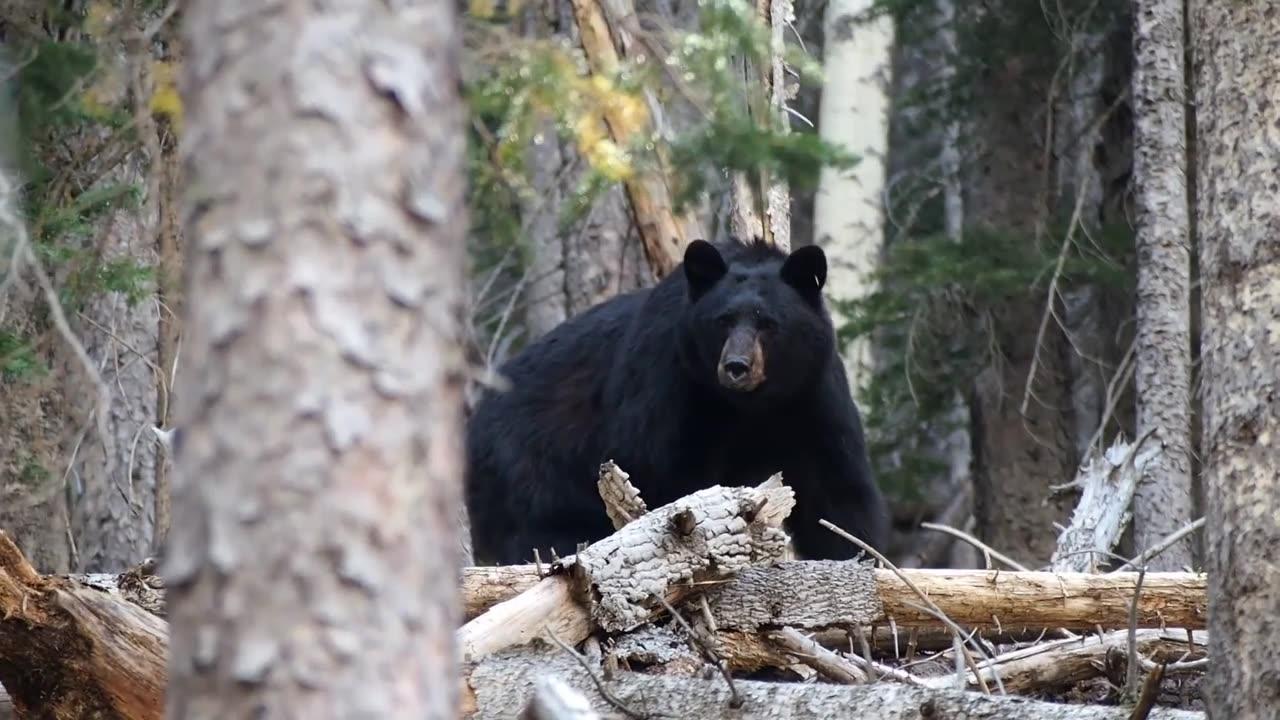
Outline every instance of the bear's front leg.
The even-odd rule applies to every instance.
[[[815,448],[807,463],[783,472],[784,481],[796,491],[796,505],[788,522],[796,551],[804,559],[822,559],[841,560],[852,559],[862,552],[858,546],[821,525],[818,520],[824,519],[867,543],[880,552],[885,552],[888,543],[890,523],[889,509],[883,495],[872,477],[860,444],[846,441],[833,446]]]

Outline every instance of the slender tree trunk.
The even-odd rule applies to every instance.
[[[816,242],[825,247],[829,265],[827,286],[829,297],[836,301],[861,299],[875,290],[874,271],[879,265],[883,245],[885,165],[888,141],[890,64],[894,35],[894,19],[886,13],[866,23],[861,17],[873,4],[868,0],[834,0],[827,5],[824,38],[824,84],[818,127],[823,138],[860,156],[858,164],[849,171],[824,166],[815,200],[814,233]],[[862,337],[850,343],[843,354],[850,381],[856,392],[865,389],[873,371],[870,338]],[[838,328],[845,320],[834,306],[833,319]]]
[[[0,418],[9,419],[1,436],[0,484],[0,527],[12,530],[38,569],[112,571],[137,562],[154,550],[158,456],[152,429],[164,380],[156,363],[161,310],[149,280],[118,275],[114,270],[157,266],[156,231],[159,205],[170,190],[159,180],[159,142],[150,107],[153,50],[163,44],[137,40],[141,28],[158,23],[158,14],[103,6],[104,15],[89,23],[116,29],[90,33],[51,11],[43,17],[50,37],[14,34],[24,54],[53,52],[51,37],[94,55],[97,67],[63,101],[74,105],[90,94],[100,107],[133,115],[127,129],[89,121],[64,127],[25,127],[30,150],[53,173],[52,187],[62,187],[40,197],[41,205],[56,204],[62,212],[82,212],[76,204],[97,194],[128,196],[127,188],[140,191],[141,205],[117,201],[79,227],[51,232],[31,227],[42,246],[76,256],[71,262],[48,261],[41,252],[39,269],[26,257],[4,252],[3,267],[12,257],[20,260],[0,311],[0,335],[30,339],[37,359],[52,371],[40,378],[0,377]],[[22,4],[4,8],[0,22],[42,11]],[[3,73],[17,83],[40,83],[40,78],[24,76],[25,63]],[[61,295],[65,326],[51,316],[50,292]]]
[[[1042,338],[1039,333],[1049,303],[1057,302],[1042,286],[1022,300],[1011,300],[991,317],[992,346],[999,354],[977,379],[973,403],[974,435],[975,511],[981,538],[1019,561],[1032,566],[1047,563],[1056,545],[1055,523],[1065,526],[1071,505],[1064,497],[1052,497],[1051,488],[1074,477],[1076,461],[1069,425],[1068,345],[1057,323],[1049,322]],[[990,65],[972,94],[973,116],[967,145],[977,148],[965,156],[966,224],[1019,235],[1028,243],[1060,244],[1060,239],[1046,240],[1041,233],[1049,209],[1044,202],[1052,170],[1043,164],[1047,157],[1044,115],[1052,69],[1014,54]],[[968,16],[986,14],[976,27],[991,32],[1029,31],[1002,23],[995,10],[969,4],[956,10]],[[1009,0],[996,8],[1010,8],[1016,0]]]
[[[974,497],[972,463],[973,457],[968,394],[956,388],[951,399],[951,406],[944,421],[953,428],[947,435],[934,437],[938,453],[946,460],[947,466],[945,497],[965,496],[969,498],[962,516],[972,518]],[[961,177],[960,120],[953,116],[948,118],[943,128],[939,157],[943,186],[944,231],[951,241],[960,242],[963,236],[964,220],[964,203]],[[941,64],[948,93],[953,93],[957,47],[955,22],[956,10],[952,0],[939,0],[936,4],[940,23],[938,39],[942,53]],[[977,567],[978,557],[977,550],[967,543],[952,543],[947,565],[953,567]]]
[[[1137,200],[1138,295],[1137,312],[1136,381],[1139,438],[1153,431],[1151,440],[1164,448],[1146,467],[1134,498],[1134,550],[1143,551],[1191,521],[1190,412],[1190,238],[1186,180],[1186,146],[1183,1],[1179,0],[1141,0],[1135,7],[1134,26],[1135,65],[1133,83],[1135,125],[1134,170]],[[1181,541],[1150,562],[1152,570],[1175,570],[1191,564],[1190,541]]]
[[[109,389],[108,442],[99,436],[97,425],[90,423],[86,431],[68,440],[64,450],[71,468],[74,537],[80,549],[78,569],[93,572],[117,571],[140,562],[153,548],[157,453],[157,442],[152,430],[163,377],[157,364],[160,308],[151,287],[139,298],[120,292],[103,292],[87,302],[74,319],[77,333],[98,369],[99,378],[86,378],[69,352],[63,363],[72,386],[73,414],[92,419],[98,398],[93,381],[100,381]],[[90,239],[95,262],[137,264],[154,268],[158,266],[157,228],[159,195],[165,191],[152,173],[159,170],[159,142],[153,117],[140,100],[134,115],[136,133],[144,139],[116,166],[99,168],[102,180],[99,186],[128,185],[140,189],[144,199],[139,208],[128,207],[106,214]],[[148,98],[151,88],[145,87],[151,55],[148,49],[127,41],[117,53],[104,49],[99,61],[125,79],[114,90],[111,104],[125,106],[129,90]],[[108,133],[80,138],[80,153],[92,157],[93,142],[102,142]],[[149,17],[121,15],[130,27],[144,28]]]
[[[20,207],[21,178],[16,175],[16,114],[4,110],[0,152],[0,339],[8,340],[0,366],[0,527],[10,534],[34,566],[42,572],[66,572],[71,569],[71,530],[64,481],[53,469],[59,465],[59,436],[66,431],[64,414],[58,411],[65,402],[56,377],[38,377],[33,373],[17,371],[21,349],[13,340],[39,335],[37,310],[45,300],[20,252],[19,239],[28,233]],[[13,58],[5,57],[0,73],[12,73]]]
[[[1207,503],[1210,655],[1214,658],[1207,680],[1207,705],[1213,717],[1246,720],[1276,717],[1280,710],[1277,671],[1280,666],[1280,650],[1275,641],[1275,618],[1280,616],[1280,585],[1276,579],[1274,556],[1280,544],[1280,332],[1280,205],[1277,200],[1277,159],[1280,153],[1280,15],[1272,3],[1200,1],[1193,3],[1192,36],[1195,50],[1197,210],[1203,301],[1203,336],[1205,480]]]
[[[187,106],[184,157],[191,192],[185,224],[188,248],[186,320],[177,422],[186,432],[176,448],[173,521],[166,565],[172,631],[168,706],[171,717],[456,718],[457,545],[463,381],[461,333],[465,225],[463,111],[460,95],[455,3],[438,0],[394,4],[247,6],[235,12],[216,0],[186,5],[183,84]]]
[[[1107,68],[1105,55],[1099,52],[1101,32],[1073,32],[1067,72],[1071,74],[1055,110],[1055,152],[1058,158],[1058,196],[1073,209],[1078,202],[1077,233],[1095,239],[1102,229],[1103,187],[1095,156],[1102,141],[1100,119],[1107,111],[1099,95]],[[1100,365],[1106,356],[1105,341],[1108,329],[1101,311],[1099,290],[1091,283],[1064,290],[1062,297],[1063,325],[1071,340],[1072,351],[1068,355],[1071,408],[1072,438],[1077,456],[1083,458],[1094,440],[1106,409],[1107,379]]]

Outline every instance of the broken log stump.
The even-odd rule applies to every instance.
[[[0,530],[0,682],[8,692],[14,711],[19,717],[58,720],[99,717],[127,720],[157,720],[163,717],[168,633],[165,620],[112,592],[70,579],[41,576],[27,561],[8,534]]]

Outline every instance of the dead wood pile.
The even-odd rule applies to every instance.
[[[1168,706],[1168,683],[1197,676],[1205,664],[1206,578],[1190,573],[1108,572],[1069,570],[898,570],[883,559],[840,562],[790,561],[783,524],[793,505],[792,491],[777,476],[755,488],[709,488],[650,511],[619,468],[607,463],[601,470],[601,494],[618,530],[614,535],[546,565],[463,569],[462,590],[467,619],[458,636],[463,653],[463,716],[484,718],[707,717],[897,717],[1202,718],[1202,713]],[[9,539],[0,532],[0,679],[12,699],[0,695],[0,718],[9,704],[18,717],[162,717],[167,643],[162,587],[147,565],[116,576],[47,577],[34,572]],[[1077,513],[1055,565],[1087,553],[1108,553],[1124,519],[1086,509]],[[1120,490],[1100,507],[1124,501],[1132,489],[1125,477],[1143,458],[1126,448],[1114,448],[1080,474],[1091,503],[1110,486]]]

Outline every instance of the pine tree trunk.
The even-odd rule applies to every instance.
[[[168,710],[171,717],[456,718],[455,629],[459,623],[456,509],[460,503],[463,372],[461,335],[465,224],[464,143],[455,3],[438,0],[394,4],[247,6],[237,11],[217,0],[188,3],[184,27],[185,163],[188,181],[185,333],[177,424],[186,431],[176,450],[173,520],[166,566],[172,634]]]
[[[1187,203],[1183,1],[1179,0],[1141,0],[1135,6],[1133,99],[1135,116],[1134,165],[1137,206],[1138,290],[1137,314],[1136,381],[1139,438],[1152,433],[1148,441],[1159,443],[1163,449],[1146,465],[1135,495],[1133,522],[1135,551],[1144,551],[1191,521],[1190,412],[1190,222]],[[1149,562],[1152,570],[1176,570],[1191,564],[1190,541],[1183,540]]]
[[[1280,584],[1276,580],[1274,557],[1280,542],[1280,296],[1280,213],[1276,190],[1280,98],[1280,14],[1270,2],[1194,2],[1191,23],[1195,53],[1197,218],[1203,298],[1204,474],[1207,502],[1206,562],[1209,581],[1209,624],[1212,662],[1207,680],[1207,705],[1213,717],[1246,720],[1276,717],[1280,710],[1277,688],[1280,648],[1275,644],[1275,618],[1280,615]]]
[[[71,229],[41,233],[38,227],[27,228],[45,248],[76,255],[72,261],[48,260],[41,252],[39,269],[22,254],[0,311],[0,335],[31,339],[38,359],[52,371],[40,378],[0,377],[0,417],[8,421],[0,440],[0,527],[11,530],[36,567],[44,571],[111,571],[136,563],[154,550],[157,474],[156,439],[152,432],[167,379],[158,367],[157,347],[162,311],[150,280],[126,280],[128,289],[102,279],[115,275],[111,268],[158,267],[157,225],[160,207],[174,191],[158,180],[160,145],[148,101],[152,88],[148,77],[159,42],[138,42],[139,29],[157,23],[159,8],[150,13],[103,6],[102,24],[116,29],[88,34],[72,17],[44,11],[48,37],[14,34],[13,42],[24,54],[38,50],[48,63],[54,37],[79,51],[94,54],[97,68],[63,100],[72,106],[91,93],[98,107],[133,115],[126,129],[93,122],[53,127],[25,127],[28,150],[54,174],[51,186],[63,188],[39,200],[88,221]],[[75,205],[96,194],[128,196],[126,188],[140,191],[140,205],[117,201],[91,217]],[[24,63],[1,73],[18,85],[40,83],[40,78],[23,75]],[[49,289],[63,297],[64,328],[52,318]],[[0,23],[40,10],[19,5],[5,8]],[[7,275],[8,252],[0,263],[0,275]]]
[[[132,298],[121,292],[103,292],[89,301],[75,319],[74,326],[110,395],[107,429],[111,437],[105,442],[92,422],[74,444],[64,448],[72,468],[73,532],[79,551],[78,570],[109,573],[137,564],[153,550],[157,461],[157,443],[153,431],[161,386],[165,381],[157,363],[161,311],[152,287],[145,296]],[[129,262],[155,267],[159,266],[157,239],[159,193],[175,191],[150,181],[149,174],[160,169],[159,158],[151,159],[141,142],[117,167],[104,169],[104,183],[133,185],[145,193],[142,206],[107,213],[95,231],[97,263]],[[93,418],[98,397],[93,384],[69,353],[63,364],[72,392],[74,416]],[[152,57],[146,49],[135,47],[115,58],[103,59],[135,79]],[[156,126],[148,112],[138,112],[137,133],[154,139]],[[82,142],[80,153],[90,153],[90,143]],[[139,18],[131,24],[142,28],[146,19]],[[124,103],[126,87],[114,101]]]
[[[1048,302],[1057,302],[1041,286],[1022,299],[1011,299],[992,318],[993,345],[1000,353],[976,380],[973,402],[975,513],[981,539],[1027,565],[1037,566],[1048,562],[1056,543],[1055,523],[1065,526],[1072,503],[1060,496],[1052,497],[1051,487],[1073,478],[1076,462],[1068,415],[1061,411],[1068,405],[1068,344],[1057,323],[1049,323],[1042,339],[1038,334]],[[982,83],[974,89],[970,144],[982,150],[965,157],[965,218],[968,226],[1015,234],[1028,243],[1060,244],[1060,240],[1040,237],[1039,228],[1047,221],[1043,190],[1050,175],[1041,158],[1046,158],[1043,110],[1033,115],[1024,109],[1043,106],[1050,80],[1043,64],[1032,64],[1014,56],[990,65]],[[998,18],[987,16],[996,29],[987,31],[1012,32],[1019,28],[1000,25]],[[956,9],[967,16],[982,13],[983,9],[970,5]]]

